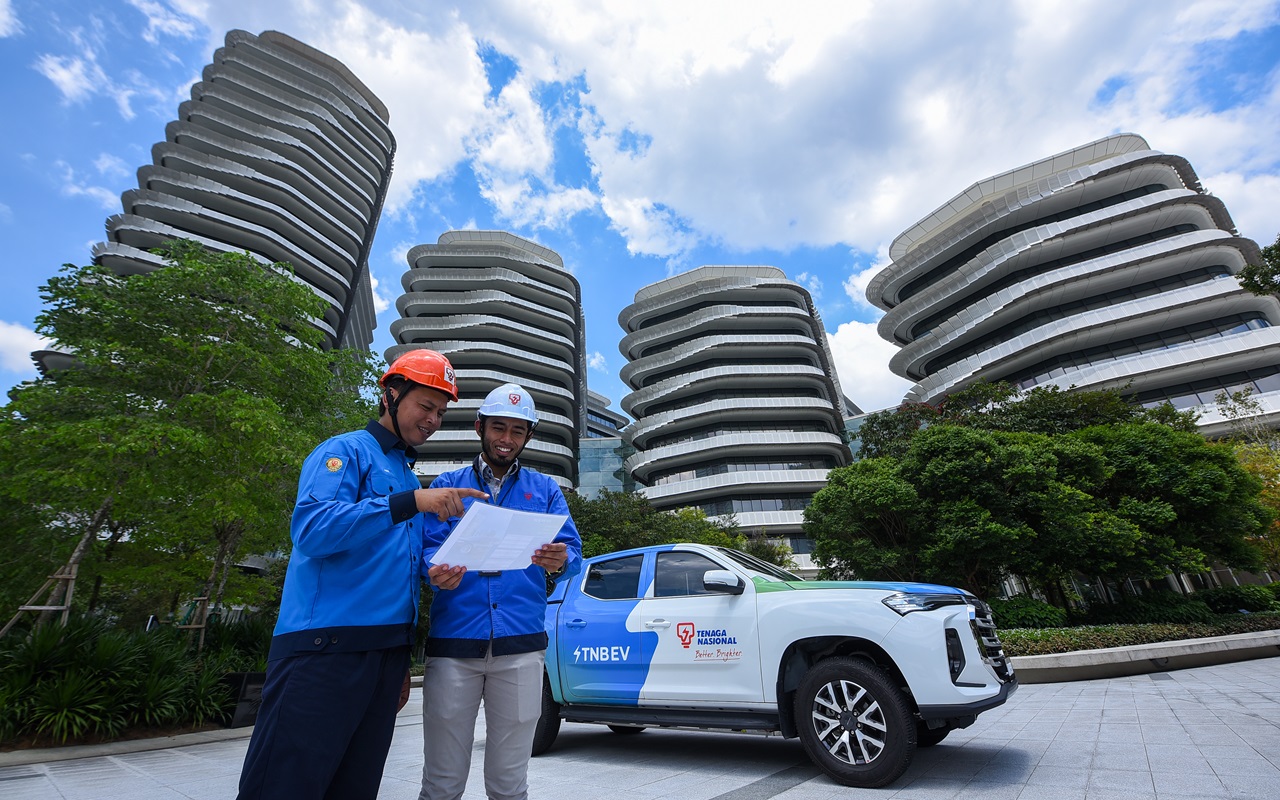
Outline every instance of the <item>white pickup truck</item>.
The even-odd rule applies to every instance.
[[[649,727],[767,733],[800,738],[812,762],[833,779],[848,786],[879,787],[904,773],[917,747],[938,744],[952,729],[969,726],[981,712],[1004,703],[1018,684],[996,634],[989,608],[972,594],[950,587],[914,583],[806,581],[739,551],[689,543],[626,550],[586,560],[581,573],[559,582],[549,599],[547,669],[543,707],[533,751],[536,756],[552,746],[562,720],[604,724],[617,733],[637,733]]]

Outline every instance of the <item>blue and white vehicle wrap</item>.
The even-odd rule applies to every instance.
[[[819,653],[856,649],[892,663],[921,719],[962,718],[1002,703],[1016,684],[984,605],[974,596],[954,587],[915,583],[802,581],[781,570],[732,550],[689,544],[642,548],[586,559],[581,573],[559,583],[549,600],[547,670],[554,700],[564,706],[738,709],[747,713],[778,714],[804,667]]]

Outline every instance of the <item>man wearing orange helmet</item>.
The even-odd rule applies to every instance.
[[[458,397],[454,370],[444,355],[428,350],[413,350],[397,358],[380,380],[379,418],[361,430],[334,436],[315,449],[303,463],[291,528],[294,546],[287,569],[278,620],[272,641],[261,705],[240,780],[240,798],[376,798],[391,739],[417,621],[427,513],[443,521],[463,513],[463,499],[486,499],[486,492],[467,488],[422,488],[412,468],[415,449],[439,429],[447,404]],[[457,585],[462,576],[434,566],[425,575],[439,586]]]

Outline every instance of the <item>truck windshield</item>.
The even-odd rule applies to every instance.
[[[716,547],[715,549],[736,562],[739,566],[757,576],[772,582],[798,582],[804,579],[784,570],[777,566],[745,553],[730,548]]]

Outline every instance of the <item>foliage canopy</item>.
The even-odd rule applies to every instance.
[[[814,540],[814,559],[833,577],[886,578],[940,582],[991,596],[1004,576],[1019,575],[1063,604],[1061,581],[1074,572],[1120,580],[1204,570],[1211,561],[1249,568],[1260,563],[1253,539],[1270,524],[1270,513],[1257,499],[1262,484],[1240,467],[1230,447],[1207,442],[1194,431],[1194,418],[1168,408],[1153,410],[1131,407],[1115,392],[1063,392],[1049,389],[1021,394],[1006,385],[974,387],[935,409],[913,405],[879,415],[862,428],[864,460],[833,471],[806,511],[806,531]]]
[[[38,542],[48,570],[64,560],[84,534],[95,544],[84,563],[98,579],[117,583],[116,597],[127,606],[140,576],[153,593],[171,596],[218,593],[227,584],[245,600],[259,599],[230,567],[246,554],[284,551],[298,470],[307,452],[324,437],[364,422],[371,408],[360,392],[372,382],[370,355],[322,348],[325,304],[283,264],[265,266],[246,253],[210,253],[191,241],[177,241],[161,252],[169,266],[141,274],[118,275],[103,266],[67,266],[41,289],[45,305],[35,328],[74,356],[76,364],[14,388],[0,414],[0,463],[9,479],[0,490],[5,500],[28,510],[24,518],[3,520],[17,526],[0,546],[18,548]]]
[[[1261,249],[1261,258],[1259,263],[1246,265],[1239,273],[1238,277],[1243,288],[1257,295],[1273,295],[1280,296],[1280,235],[1277,235],[1276,241],[1272,244]]]

